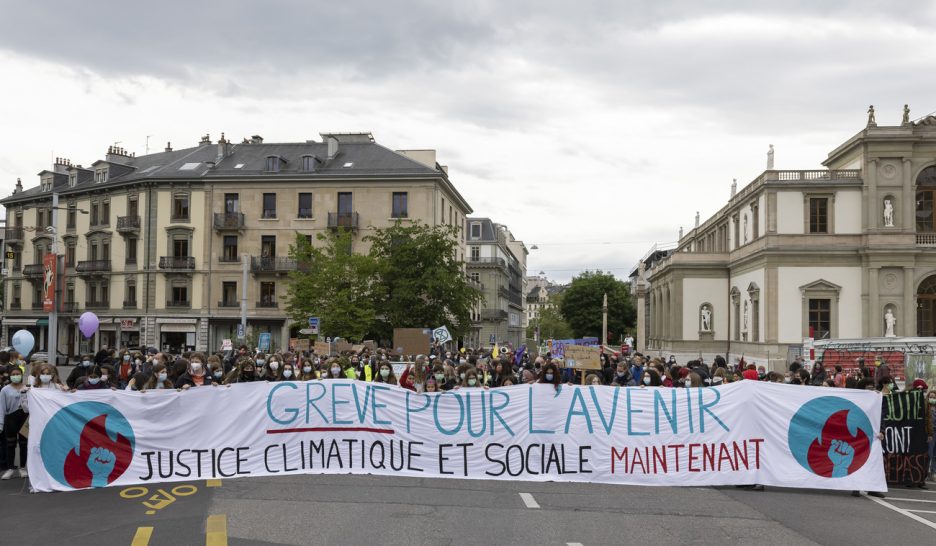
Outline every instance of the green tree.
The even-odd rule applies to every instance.
[[[392,227],[379,229],[364,239],[371,243],[370,256],[377,268],[374,282],[377,313],[385,321],[383,329],[388,331],[390,327],[419,327],[434,328],[446,324],[455,339],[468,332],[472,310],[482,297],[481,293],[470,284],[464,272],[464,263],[457,259],[458,231],[454,226],[430,226],[419,223],[404,223],[397,221]]]
[[[592,336],[602,338],[602,312],[603,296],[606,292],[608,298],[608,328],[616,337],[634,326],[636,315],[635,309],[630,297],[629,283],[618,280],[610,273],[587,271],[573,279],[569,287],[563,292],[560,307],[561,314],[568,323],[576,337]]]
[[[573,337],[573,330],[559,312],[560,303],[555,301],[559,296],[553,296],[551,299],[551,305],[540,310],[538,318],[533,321],[528,328],[527,339],[533,339],[533,334],[538,325],[540,334],[540,340],[547,339],[568,339]]]
[[[291,272],[286,304],[286,310],[292,320],[305,324],[310,316],[321,317],[321,333],[359,341],[372,329],[376,317],[375,300],[372,279],[375,269],[375,262],[370,256],[351,253],[352,233],[348,230],[338,230],[316,236],[323,245],[313,245],[304,235],[297,233],[295,244],[290,246],[290,257],[296,260],[299,265],[296,271]]]

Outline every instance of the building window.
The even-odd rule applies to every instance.
[[[17,308],[21,308],[21,285],[18,283],[14,283],[13,286],[12,305]]]
[[[109,285],[107,281],[101,283],[100,289],[101,297],[100,302],[102,305],[109,305]]]
[[[73,284],[69,284],[66,289],[66,303],[75,303],[75,288]]]
[[[133,196],[134,197],[128,197],[128,216],[134,217],[135,216],[139,216],[139,202],[137,197]]]
[[[189,256],[189,243],[188,238],[183,236],[183,237],[174,238],[172,241],[172,256],[176,258],[187,257]]]
[[[266,159],[266,163],[265,170],[268,172],[279,172],[280,168],[280,158],[275,156],[268,156]]]
[[[72,203],[67,205],[66,226],[67,229],[75,229],[76,225],[76,219],[77,209],[76,205]]]
[[[475,239],[480,239],[482,235],[482,228],[481,223],[472,223],[470,227],[470,238],[474,240]]]
[[[75,244],[70,243],[66,246],[65,263],[65,267],[74,267],[75,263],[76,252],[76,248]]]
[[[105,226],[110,224],[109,220],[110,218],[110,206],[109,201],[104,201],[101,205],[101,211],[100,224]]]
[[[103,241],[101,245],[101,255],[102,253],[101,259],[105,261],[110,261],[110,247],[109,242]]]
[[[828,227],[829,223],[828,208],[829,202],[829,198],[820,198],[814,197],[809,199],[809,233],[829,233]]]
[[[90,283],[88,287],[88,297],[87,302],[93,305],[97,303],[97,297],[98,293],[97,288],[98,288],[96,283]]]
[[[77,172],[73,172],[69,174],[69,187],[74,187],[77,185],[78,175],[77,177]]]
[[[126,264],[136,264],[137,260],[137,238],[133,237],[126,237]]]
[[[298,218],[303,218],[307,219],[313,217],[312,210],[312,193],[298,193]]]
[[[469,278],[475,283],[481,284],[480,283],[480,274],[477,272],[474,272],[470,273]]]
[[[272,235],[263,235],[261,238],[261,258],[265,260],[275,258],[276,254],[276,237]]]
[[[443,225],[446,221],[445,216],[445,208],[446,204],[444,198],[442,198],[441,201],[441,222]]]
[[[89,244],[88,260],[94,261],[98,259],[98,246],[96,243]]]
[[[302,171],[311,172],[315,170],[315,157],[306,155],[302,157],[301,165]]]
[[[276,193],[263,193],[263,203],[262,218],[276,218]]]
[[[223,238],[223,246],[222,261],[227,262],[235,262],[239,260],[238,251],[238,236],[228,235]]]
[[[225,193],[225,213],[229,214],[238,213],[239,211],[239,193]]]
[[[125,307],[136,307],[137,303],[136,292],[137,294],[136,286],[136,282],[132,280],[129,280],[126,285],[126,298],[124,304]]]
[[[232,307],[237,306],[237,282],[226,282],[228,281],[222,283],[222,307]]]
[[[471,261],[479,261],[480,257],[480,247],[476,246],[472,246],[471,248],[470,246],[470,257]]]
[[[171,293],[171,304],[178,306],[184,306],[190,304],[188,297],[188,286],[173,286]]]
[[[274,282],[260,282],[260,304],[264,307],[272,307],[276,305],[275,284]]]
[[[171,220],[176,221],[180,220],[185,221],[189,220],[189,211],[190,203],[188,194],[173,194],[172,216]]]
[[[92,203],[90,207],[90,226],[94,226],[98,225],[99,213],[99,207],[98,203]]]
[[[757,202],[751,204],[752,236],[752,240],[756,240],[759,236],[759,207]]]
[[[392,197],[392,211],[391,218],[408,218],[408,192],[393,192]]]
[[[809,299],[808,321],[808,325],[816,339],[823,339],[828,338],[831,331],[831,300],[826,298],[817,298],[813,299]]]
[[[934,205],[936,194],[936,167],[930,166],[921,171],[916,180],[917,191],[916,192],[916,231],[919,233],[929,233],[936,232],[936,218],[934,218],[934,212],[936,212]]]

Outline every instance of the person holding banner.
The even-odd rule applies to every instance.
[[[213,378],[206,374],[206,370],[204,365],[205,359],[203,353],[194,353],[184,372],[175,382],[175,388],[186,390],[192,387],[207,386],[213,384]]]
[[[14,365],[10,371],[10,383],[0,390],[0,432],[3,436],[5,441],[4,446],[5,456],[2,460],[2,465],[0,479],[7,480],[17,476],[23,478],[27,477],[26,465],[27,457],[27,439],[19,433],[27,419],[26,413],[22,408],[23,394],[26,390],[25,373]],[[18,472],[15,465],[15,459],[17,446],[19,447],[20,467]]]
[[[398,385],[398,380],[393,371],[392,367],[388,361],[381,361],[379,367],[378,373],[374,381],[377,383],[383,383],[387,384]]]
[[[238,359],[236,365],[226,377],[224,383],[226,385],[237,383],[253,382],[259,380],[256,373],[257,367],[255,361],[248,356],[243,356]]]
[[[311,358],[303,358],[301,361],[301,367],[298,379],[301,381],[306,381],[318,379],[317,378]]]
[[[552,384],[557,391],[561,383],[559,369],[555,361],[550,361],[543,366],[537,383],[541,383]]]

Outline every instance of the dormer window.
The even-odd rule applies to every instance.
[[[78,179],[78,175],[77,172],[73,172],[69,174],[69,187],[75,187],[77,184]]]
[[[265,171],[270,172],[280,172],[281,159],[277,156],[268,156],[266,159]]]
[[[96,170],[95,175],[95,183],[101,183],[106,181],[108,177],[108,169],[105,168]]]
[[[316,165],[316,161],[315,157],[310,155],[305,155],[307,156],[302,156],[302,160],[301,165],[302,171],[307,172],[311,172],[315,171]]]
[[[41,191],[44,192],[51,191],[53,183],[52,184],[52,179],[46,179],[41,181]]]

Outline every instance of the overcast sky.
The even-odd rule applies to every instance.
[[[864,127],[868,104],[875,104],[879,125],[899,124],[903,103],[910,103],[913,119],[936,110],[936,49],[933,45],[934,2],[776,0],[771,2],[678,0],[366,1],[127,1],[0,0],[0,195],[9,195],[18,176],[28,188],[39,184],[36,174],[58,156],[89,166],[115,142],[140,156],[150,136],[150,149],[193,147],[206,132],[216,140],[222,131],[235,140],[258,133],[270,141],[318,140],[320,132],[372,131],[378,142],[394,149],[432,148],[476,213],[506,225],[531,248],[527,269],[564,282],[583,269],[607,269],[623,278],[654,242],[674,241],[680,226],[691,226],[697,209],[705,219],[725,204],[733,177],[743,186],[765,169],[767,145],[775,144],[777,169],[816,169],[829,151]]]

